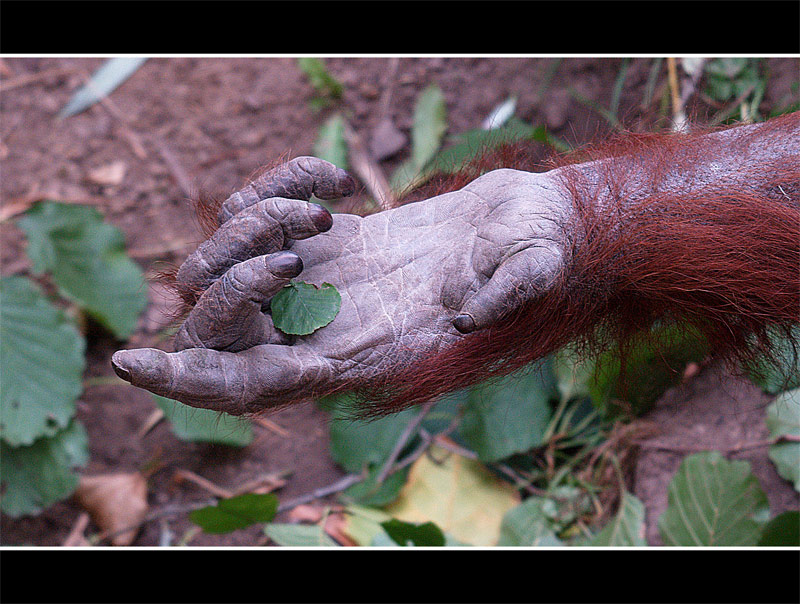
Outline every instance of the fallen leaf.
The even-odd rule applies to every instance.
[[[109,537],[112,545],[121,546],[130,545],[135,539],[138,529],[148,510],[146,481],[140,473],[135,472],[81,477],[75,496],[80,505],[91,515],[93,521],[103,533]]]
[[[353,547],[359,545],[356,541],[347,534],[348,523],[346,515],[342,513],[331,513],[327,518],[324,525],[324,530],[328,535],[339,543],[344,546]]]
[[[491,546],[497,543],[504,514],[519,503],[519,495],[511,485],[498,479],[479,462],[433,446],[429,455],[422,456],[412,465],[407,482],[396,501],[383,510],[393,517],[407,522],[418,523],[432,522],[460,542],[480,546]]]
[[[127,163],[121,160],[118,160],[89,171],[88,178],[93,183],[104,186],[113,186],[121,184],[127,171]]]
[[[304,522],[315,523],[319,522],[322,518],[325,510],[320,506],[305,504],[294,507],[289,513],[289,522],[294,523]]]

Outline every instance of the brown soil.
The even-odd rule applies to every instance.
[[[449,131],[456,134],[477,127],[493,108],[512,94],[518,96],[517,115],[575,144],[611,130],[606,120],[570,95],[569,88],[607,108],[620,67],[620,59],[575,58],[561,61],[548,85],[545,80],[554,58],[408,58],[399,60],[388,105],[383,102],[391,67],[390,58],[328,59],[329,71],[344,84],[344,96],[337,104],[316,112],[309,105],[316,93],[291,58],[151,58],[106,101],[65,120],[55,115],[102,60],[95,58],[3,58],[0,75],[3,84],[0,158],[3,162],[2,197],[4,209],[45,197],[94,204],[126,235],[130,253],[152,277],[160,260],[179,264],[201,239],[187,200],[201,188],[229,193],[258,167],[285,155],[310,154],[320,126],[334,109],[344,109],[355,130],[366,138],[385,114],[408,134],[418,93],[430,83],[439,84],[447,100]],[[176,470],[188,470],[230,490],[267,472],[292,472],[278,496],[285,501],[333,483],[344,474],[328,457],[326,415],[313,405],[283,410],[269,418],[278,428],[256,426],[254,443],[243,449],[183,442],[174,436],[164,421],[142,436],[140,432],[156,406],[147,392],[114,383],[88,386],[78,404],[78,418],[88,430],[91,455],[85,474],[149,470],[149,502],[153,508],[208,500],[210,493],[189,482],[176,480]],[[654,520],[666,504],[666,486],[685,452],[700,445],[723,450],[766,437],[762,411],[770,399],[754,386],[713,367],[667,395],[650,416],[661,430],[639,456],[633,490],[647,504],[649,541],[659,542]],[[157,283],[150,283],[150,304],[130,342],[122,343],[98,333],[90,334],[86,378],[111,377],[110,355],[120,347],[169,346],[163,334],[170,303]],[[2,545],[60,545],[82,511],[67,500],[32,518],[2,518]],[[663,68],[651,104],[642,106],[651,59],[632,59],[621,98],[619,115],[631,130],[649,130],[659,124],[659,108],[666,80]],[[775,512],[800,508],[798,494],[777,475],[763,447],[731,455],[750,460]],[[11,220],[0,224],[2,275],[27,272],[24,239]],[[798,59],[769,59],[770,80],[763,107],[783,103],[798,72]],[[169,532],[178,539],[193,527],[184,514],[145,524],[133,545],[157,545]],[[191,545],[253,545],[265,542],[258,527],[221,536],[196,535]],[[102,185],[92,181],[90,171],[120,161],[126,170],[120,184]],[[711,111],[698,101],[700,121]],[[387,170],[403,156],[386,161]]]

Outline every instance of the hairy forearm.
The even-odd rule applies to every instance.
[[[770,353],[770,334],[788,333],[800,316],[800,113],[756,125],[739,127],[710,134],[626,136],[578,155],[576,161],[544,174],[573,208],[565,228],[568,241],[564,270],[556,286],[540,299],[516,305],[495,325],[471,334],[449,350],[415,368],[413,385],[400,385],[390,398],[414,402],[451,389],[454,382],[466,386],[490,375],[506,373],[570,344],[590,354],[612,346],[623,350],[634,341],[647,336],[658,321],[673,324],[705,338],[715,355],[742,363]]]
[[[683,312],[703,315],[703,321],[746,321],[758,315],[759,320],[779,322],[799,319],[800,307],[800,113],[760,124],[735,128],[713,134],[631,137],[599,152],[616,156],[562,168],[557,173],[575,208],[572,282],[598,283],[599,276],[612,304],[625,300],[665,302],[652,312]]]
[[[584,201],[589,200],[601,210],[621,212],[641,210],[661,200],[695,199],[697,203],[715,191],[751,191],[760,196],[765,195],[789,202],[800,203],[784,187],[796,185],[800,152],[800,114],[793,114],[762,123],[740,126],[710,133],[625,135],[609,142],[578,153],[572,158],[582,161],[551,172],[553,176],[558,176],[570,195]]]

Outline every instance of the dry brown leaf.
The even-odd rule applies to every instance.
[[[121,184],[127,171],[127,163],[121,160],[118,160],[91,170],[88,174],[88,179],[93,183],[104,186],[115,186]]]
[[[353,547],[359,545],[347,532],[348,527],[346,514],[340,513],[331,513],[327,518],[324,525],[324,531],[332,538],[344,546]]]
[[[296,523],[302,522],[315,523],[319,522],[322,518],[324,513],[324,509],[322,506],[310,504],[304,504],[294,507],[289,513],[289,522]]]
[[[135,472],[81,477],[79,485],[75,493],[76,500],[91,515],[92,519],[105,536],[109,537],[112,545],[121,546],[130,545],[135,538],[139,527],[148,510],[146,481],[139,472]]]

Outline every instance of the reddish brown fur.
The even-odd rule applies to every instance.
[[[371,384],[359,390],[367,415],[386,414],[494,376],[510,373],[571,343],[588,355],[615,346],[621,354],[638,339],[646,337],[655,322],[662,319],[703,335],[716,357],[748,364],[760,356],[771,360],[769,333],[787,335],[800,318],[800,163],[796,161],[758,167],[743,180],[754,184],[728,189],[710,187],[687,196],[653,194],[629,208],[623,229],[615,229],[616,215],[597,212],[597,190],[621,191],[628,180],[628,160],[609,161],[598,188],[585,182],[576,163],[599,158],[634,158],[650,180],[642,185],[655,191],[666,170],[684,166],[688,170],[707,153],[701,134],[686,135],[626,135],[601,146],[586,148],[574,158],[561,159],[563,183],[573,195],[579,231],[571,263],[557,287],[542,299],[516,309],[491,328],[473,334],[446,351],[410,367],[401,367],[379,385]],[[800,112],[769,121],[761,135],[779,139],[800,121]]]

